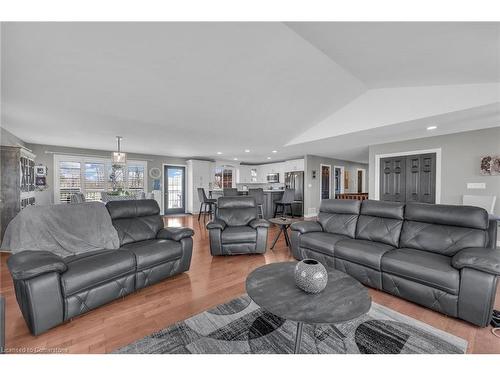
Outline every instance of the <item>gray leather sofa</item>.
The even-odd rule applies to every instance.
[[[209,231],[210,249],[212,255],[226,255],[260,253],[264,253],[266,249],[269,224],[267,220],[258,218],[257,205],[254,197],[222,197],[218,199],[217,210],[214,220],[209,222],[206,226]]]
[[[47,251],[24,251],[10,256],[7,262],[14,281],[16,297],[25,320],[32,334],[37,335],[61,323],[111,301],[189,269],[191,259],[193,230],[189,228],[165,228],[158,204],[153,200],[130,200],[108,202],[107,207],[114,226],[118,233],[121,247],[117,250],[102,250],[83,253],[73,256],[62,258]]]
[[[312,258],[351,275],[366,285],[406,299],[453,317],[457,317],[480,326],[486,326],[490,323],[497,284],[497,277],[500,273],[500,249],[496,249],[496,222],[489,223],[487,211],[476,207],[413,203],[403,204],[394,202],[342,200],[323,200],[317,220],[292,223],[292,252],[296,259]]]

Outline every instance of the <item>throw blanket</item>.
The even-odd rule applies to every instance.
[[[90,251],[108,249],[117,249],[120,245],[118,235],[112,224],[110,216],[104,204],[97,202],[87,202],[78,204],[61,204],[45,206],[29,206],[24,209],[9,223],[4,236],[1,248],[16,253],[25,250],[44,250],[52,252],[62,257],[74,255]]]

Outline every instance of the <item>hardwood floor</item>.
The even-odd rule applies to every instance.
[[[208,234],[203,225],[199,225],[195,216],[165,217],[166,226],[188,226],[194,228],[195,232],[192,263],[189,272],[174,277],[101,307],[49,331],[37,337],[31,336],[23,319],[15,298],[12,282],[6,266],[7,254],[1,253],[0,276],[0,293],[6,297],[6,349],[19,348],[30,348],[36,351],[50,350],[55,348],[57,352],[70,353],[107,353],[178,321],[187,318],[245,293],[245,279],[249,272],[263,264],[291,260],[292,256],[281,237],[273,251],[268,249],[265,255],[246,255],[226,257],[211,257],[209,251]],[[373,301],[467,340],[469,353],[500,353],[500,339],[491,334],[490,328],[478,328],[466,322],[448,317],[377,290],[369,289]],[[272,227],[268,239],[269,247],[277,232],[277,227]],[[500,287],[496,299],[496,309],[500,308]]]

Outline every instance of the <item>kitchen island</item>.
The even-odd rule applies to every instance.
[[[274,213],[275,206],[274,202],[279,200],[282,198],[284,191],[283,189],[264,189],[264,197],[263,208],[264,218],[268,219],[273,217]],[[296,202],[292,205],[294,214],[297,218],[298,217],[302,216],[302,202]],[[218,198],[223,196],[223,191],[214,189],[211,195],[214,199],[218,199]],[[247,190],[240,190],[237,192],[241,195],[245,195],[249,194]],[[289,211],[287,211],[287,215],[291,215]]]

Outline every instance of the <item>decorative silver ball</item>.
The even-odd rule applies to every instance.
[[[298,262],[295,268],[295,281],[297,286],[304,291],[308,293],[315,294],[320,292],[326,287],[328,279],[328,274],[324,266],[319,262],[313,259],[305,259],[299,262]]]

